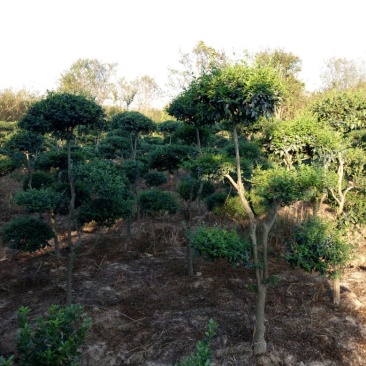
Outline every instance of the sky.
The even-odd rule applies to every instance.
[[[42,93],[55,88],[62,72],[68,69],[78,58],[95,58],[104,63],[118,63],[118,75],[130,80],[146,74],[155,78],[159,85],[164,88],[169,68],[177,68],[181,52],[190,53],[199,40],[218,50],[224,50],[228,56],[246,51],[252,54],[262,50],[280,48],[299,57],[303,63],[300,77],[310,92],[320,87],[319,76],[326,60],[335,57],[364,62],[366,58],[363,0],[189,0],[0,0],[0,33],[1,37],[0,74],[0,90],[7,88],[34,90]]]

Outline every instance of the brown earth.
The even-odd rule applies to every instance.
[[[83,351],[82,366],[137,365],[156,366],[171,365],[194,352],[197,340],[202,339],[210,318],[220,324],[212,343],[212,365],[267,365],[308,366],[333,365],[356,366],[366,365],[366,268],[363,242],[359,244],[358,262],[345,271],[342,281],[341,306],[333,305],[328,281],[317,275],[306,274],[298,269],[291,269],[281,256],[282,248],[277,236],[286,228],[280,219],[276,229],[277,235],[272,237],[271,273],[278,276],[278,283],[270,288],[267,299],[266,311],[268,354],[257,360],[252,355],[255,294],[252,290],[254,276],[250,270],[242,268],[234,269],[225,261],[210,263],[201,258],[194,258],[194,277],[188,277],[186,268],[184,231],[181,224],[183,218],[178,215],[172,217],[146,218],[134,223],[132,240],[126,248],[124,223],[120,222],[114,228],[107,230],[85,230],[82,235],[83,243],[74,270],[74,302],[85,306],[85,312],[93,320]],[[17,323],[16,311],[21,305],[30,307],[32,317],[45,313],[51,304],[65,304],[66,259],[53,256],[51,252],[42,251],[31,254],[23,254],[4,249],[0,255],[0,354],[7,356],[15,351]],[[214,222],[220,219],[213,215],[203,214],[195,217],[195,222]],[[7,221],[11,206],[8,212],[2,211],[1,221]]]

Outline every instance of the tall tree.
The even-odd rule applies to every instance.
[[[118,64],[114,63],[103,63],[97,59],[79,59],[71,65],[72,66],[60,75],[58,92],[77,94],[84,94],[87,96],[95,98],[96,102],[102,105],[109,99],[113,99],[113,88],[112,77]]]
[[[68,257],[67,293],[66,300],[68,306],[72,301],[72,279],[73,265],[75,258],[75,247],[72,241],[71,233],[72,227],[76,225],[75,204],[76,197],[75,180],[73,169],[73,162],[71,156],[71,142],[74,137],[74,130],[79,126],[98,126],[103,122],[104,116],[104,112],[101,106],[85,96],[66,93],[55,93],[51,92],[43,99],[33,104],[24,117],[19,122],[19,127],[23,128],[32,132],[47,133],[51,133],[56,137],[65,140],[67,144],[68,168],[68,178],[70,189],[70,197],[68,219],[68,245],[70,249]]]
[[[322,81],[324,90],[329,90],[333,89],[344,90],[358,87],[366,83],[366,70],[365,65],[352,59],[340,58],[333,57],[325,61],[325,65],[322,70],[320,77]]]
[[[169,69],[169,79],[168,86],[170,97],[175,96],[180,93],[179,91],[189,86],[193,79],[212,69],[212,67],[222,67],[228,63],[228,58],[223,50],[217,50],[207,45],[201,40],[194,47],[191,53],[186,53],[180,52],[180,58],[179,62],[182,68],[178,69]]]
[[[233,140],[235,145],[236,167],[236,179],[227,173],[225,176],[236,190],[249,219],[249,234],[252,245],[255,269],[257,298],[256,303],[256,322],[254,334],[254,354],[259,355],[265,353],[267,348],[265,338],[265,302],[268,283],[268,271],[267,246],[269,233],[275,221],[279,207],[282,203],[282,197],[280,196],[273,200],[271,208],[265,218],[260,222],[256,216],[248,199],[242,176],[238,137],[238,124],[249,126],[263,116],[267,116],[274,112],[275,105],[280,101],[282,87],[276,70],[267,66],[257,65],[252,66],[244,63],[240,63],[220,69],[214,69],[211,73],[203,75],[195,81],[196,96],[194,100],[195,104],[204,104],[206,109],[201,107],[197,109],[217,121],[226,120],[231,125]],[[257,229],[261,222],[262,235],[262,261],[261,259],[257,233]]]
[[[267,49],[256,54],[255,58],[257,62],[263,65],[269,65],[277,69],[283,82],[286,86],[287,92],[282,103],[276,107],[275,114],[278,119],[288,119],[294,116],[297,110],[301,108],[305,101],[305,97],[304,90],[305,84],[301,82],[298,75],[301,70],[301,59],[297,56],[282,49]]]
[[[31,103],[32,103],[39,99],[40,97],[37,92],[28,91],[23,89],[17,91],[10,89],[4,89],[0,91],[0,121],[18,121],[26,112]]]

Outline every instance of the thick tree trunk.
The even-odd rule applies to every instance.
[[[256,320],[254,334],[254,355],[257,356],[261,355],[265,353],[267,349],[267,345],[265,339],[265,329],[266,331],[265,322],[265,306],[267,286],[263,284],[259,285],[261,286],[257,286],[256,309]]]

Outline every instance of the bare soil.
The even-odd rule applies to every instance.
[[[254,276],[251,270],[243,268],[234,269],[224,260],[212,263],[198,257],[194,259],[194,277],[187,276],[185,253],[185,237],[181,216],[145,218],[133,223],[132,240],[126,245],[123,221],[109,230],[85,230],[82,235],[83,242],[74,270],[74,302],[85,306],[85,312],[93,321],[83,349],[82,366],[137,365],[157,366],[171,365],[193,353],[197,341],[203,338],[209,319],[214,319],[219,325],[212,344],[212,365],[263,365],[312,366],[329,365],[359,366],[366,365],[366,269],[363,241],[359,243],[358,262],[346,270],[342,279],[341,306],[333,305],[328,280],[317,275],[307,274],[298,269],[291,269],[281,256],[282,248],[273,236],[270,270],[272,274],[278,276],[278,283],[269,288],[266,310],[268,353],[257,360],[252,354],[255,296],[253,290]],[[32,317],[45,313],[51,304],[65,304],[66,259],[53,256],[51,251],[40,251],[29,255],[3,249],[0,253],[0,354],[6,356],[15,352],[17,322],[16,311],[21,305],[30,307]],[[195,218],[196,223],[205,221],[211,223],[220,219],[212,215],[204,214]],[[8,221],[7,213],[3,210],[2,221]]]

